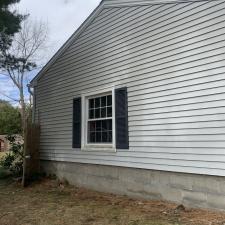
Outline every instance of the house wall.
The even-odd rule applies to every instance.
[[[225,75],[225,0],[218,1],[209,1],[138,6],[104,7],[97,17],[80,35],[65,52],[48,70],[38,81],[36,89],[36,118],[41,124],[40,150],[41,159],[62,162],[73,162],[138,168],[167,171],[225,176],[225,128]],[[121,87],[128,86],[129,136],[130,146],[129,150],[119,150],[112,152],[94,151],[90,152],[72,148],[72,100],[83,93],[110,86]]]

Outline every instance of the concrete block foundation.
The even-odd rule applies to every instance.
[[[165,200],[191,207],[197,207],[214,209],[219,210],[225,210],[225,178],[221,177],[202,175],[189,174],[169,172],[130,168],[110,166],[65,162],[45,161],[41,161],[41,169],[48,174],[55,174],[60,179],[66,179],[70,184],[98,191],[130,196],[131,197],[149,199]]]

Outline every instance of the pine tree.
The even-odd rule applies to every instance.
[[[20,29],[20,24],[24,18],[24,16],[19,14],[14,10],[10,10],[10,7],[15,4],[19,2],[21,0],[0,0],[0,61],[1,63],[2,59],[4,53],[10,46],[12,42],[12,39],[15,33],[17,33]],[[0,64],[0,69],[2,66],[0,62]]]
[[[20,22],[22,21],[23,17],[22,15],[16,14],[18,13],[14,10],[15,11],[10,11],[9,7],[13,4],[17,3],[20,1],[18,0],[0,0],[0,32],[3,32],[8,35],[13,35],[20,30]]]

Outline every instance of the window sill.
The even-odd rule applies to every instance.
[[[102,152],[100,151],[111,152],[116,152],[116,148],[113,147],[108,145],[93,145],[89,144],[91,145],[86,145],[80,149],[83,151],[97,151]]]

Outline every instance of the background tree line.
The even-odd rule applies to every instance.
[[[13,107],[9,102],[2,100],[0,100],[0,134],[20,134],[22,126],[21,125],[21,116],[18,107]]]

